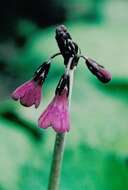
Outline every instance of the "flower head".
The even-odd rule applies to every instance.
[[[67,83],[64,82],[64,79],[66,82],[66,80],[63,75],[62,78],[62,80],[59,80],[62,82],[59,82],[59,87],[57,87],[56,94],[55,96],[44,112],[42,114],[39,119],[38,123],[40,128],[47,128],[51,126],[56,132],[61,133],[68,132],[70,128],[69,114],[68,99],[68,90],[69,90],[66,85],[68,85],[68,76],[67,79]]]
[[[36,108],[39,106],[41,99],[41,97],[42,85],[48,73],[50,66],[50,64],[45,63],[43,64],[39,67],[35,73],[35,74],[32,80],[30,80],[26,82],[22,85],[17,88],[12,94],[12,98],[17,101],[18,100],[20,100],[20,103],[24,106],[29,107],[33,105],[35,105],[35,109]]]
[[[64,64],[67,65],[70,58],[70,57],[75,56],[78,52],[78,46],[72,39],[68,31],[67,32],[67,28],[63,25],[61,25],[57,27],[56,30],[56,40],[61,53],[64,59]]]
[[[16,89],[12,94],[12,98],[15,100],[20,100],[20,103],[25,106],[29,107],[33,105],[37,108],[39,106],[41,99],[41,88],[46,78],[50,68],[51,62],[56,56],[61,55],[63,55],[62,56],[64,60],[65,72],[62,76],[58,84],[56,89],[54,98],[45,110],[41,115],[38,121],[38,124],[40,128],[47,128],[51,126],[56,132],[61,133],[68,132],[70,128],[69,109],[69,104],[70,104],[68,96],[71,97],[71,92],[73,81],[73,72],[76,68],[79,62],[79,59],[82,58],[85,60],[86,65],[93,75],[95,75],[100,81],[104,83],[108,83],[111,79],[112,77],[109,71],[104,68],[104,67],[100,65],[95,61],[83,55],[80,48],[77,44],[72,38],[66,27],[63,25],[61,25],[56,28],[56,34],[55,36],[60,52],[53,55],[37,69],[32,79],[28,81]]]

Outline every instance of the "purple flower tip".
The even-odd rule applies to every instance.
[[[108,83],[112,78],[112,76],[110,72],[104,68],[100,68],[98,74],[97,72],[97,77],[100,81],[104,83]]]
[[[86,60],[86,64],[88,68],[100,81],[104,83],[108,83],[112,78],[111,73],[107,70],[101,65],[100,65],[95,61],[89,58]]]
[[[29,107],[33,105],[35,105],[35,109],[36,108],[39,106],[41,98],[41,88],[42,84],[39,81],[37,82],[33,80],[30,80],[28,81],[22,85],[17,88],[12,94],[11,96],[14,100],[18,101],[16,100],[20,100],[20,103],[24,106]]]
[[[69,114],[68,105],[67,91],[65,88],[61,94],[62,95],[55,95],[55,96],[44,112],[42,114],[39,119],[38,124],[40,128],[47,128],[51,126],[56,132],[61,133],[68,132],[70,128]]]

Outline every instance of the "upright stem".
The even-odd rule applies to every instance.
[[[48,190],[57,190],[59,189],[60,177],[61,172],[61,168],[63,157],[64,151],[65,137],[65,133],[57,133],[56,136],[54,148],[52,164],[50,174],[48,188]],[[70,66],[73,58],[71,57],[69,61],[68,65],[66,69],[66,73],[69,73],[70,77],[70,82],[69,99],[69,106],[70,108],[71,98],[73,82],[73,70],[70,70]]]
[[[64,152],[65,136],[65,134],[63,133],[57,133],[56,136],[54,148],[53,158],[52,163],[50,175],[49,181],[48,190],[58,190],[59,186],[60,176],[62,161]]]

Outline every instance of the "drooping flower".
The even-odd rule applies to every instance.
[[[26,82],[22,85],[17,88],[12,94],[12,98],[17,101],[18,100],[20,100],[20,103],[24,106],[29,107],[35,104],[35,108],[37,108],[39,106],[41,98],[41,86],[42,86],[41,82],[39,83],[37,83],[37,82],[33,80],[30,80]]]
[[[40,128],[45,128],[52,127],[56,132],[61,133],[68,132],[70,128],[69,110],[68,101],[68,93],[69,89],[67,88],[68,86],[69,78],[66,79],[63,75],[62,78],[59,83],[56,91],[56,95],[55,96],[51,102],[42,114],[39,119],[38,124]],[[67,81],[66,83],[64,82]]]
[[[93,59],[87,58],[86,60],[86,64],[88,68],[100,81],[104,83],[108,83],[112,78],[111,73],[107,70],[101,65],[100,65],[95,61]]]
[[[40,68],[39,67],[37,71],[36,71],[34,76],[33,79],[26,82],[22,85],[17,88],[12,94],[12,98],[17,101],[18,100],[20,100],[20,103],[24,106],[29,107],[33,105],[35,105],[35,109],[36,108],[39,106],[41,99],[41,97],[42,85],[46,77],[50,67],[50,64],[45,63],[43,64],[42,64]]]

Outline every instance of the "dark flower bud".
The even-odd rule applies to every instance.
[[[70,57],[71,57],[77,54],[78,52],[78,45],[74,42],[73,42],[71,37],[67,30],[67,28],[63,25],[59,26],[56,29],[56,40],[61,53],[64,58],[64,63],[66,66],[68,62]]]
[[[56,30],[56,36],[55,37],[59,48],[61,53],[65,59],[65,57],[67,49],[67,42],[69,38],[71,41],[71,36],[70,35],[67,31],[66,27],[63,25],[61,25],[57,27]]]
[[[44,62],[36,71],[34,75],[34,79],[33,77],[34,81],[37,81],[42,80],[44,82],[46,78],[50,68],[51,64],[46,62]]]
[[[63,74],[57,86],[55,93],[57,95],[61,95],[61,94],[66,87],[67,89],[67,97],[69,94],[69,75]]]
[[[106,83],[110,81],[112,77],[110,72],[105,69],[102,65],[100,65],[95,61],[89,58],[87,59],[86,60],[86,64],[88,68],[101,82]]]
[[[72,39],[70,35],[67,30],[67,28],[63,25],[61,25],[57,27],[56,30],[56,38],[67,39]]]

